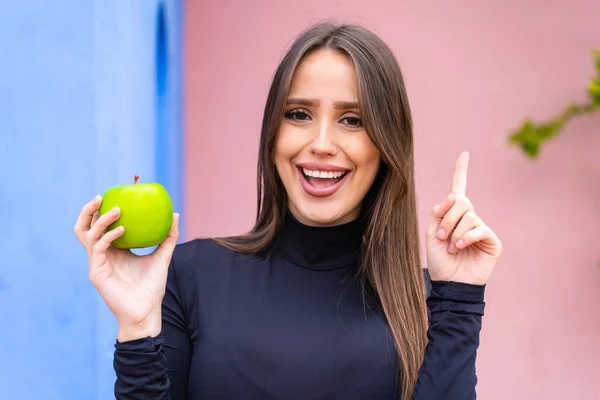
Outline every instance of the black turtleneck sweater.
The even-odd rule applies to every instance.
[[[115,385],[115,399],[208,400],[329,399],[352,400],[399,399],[398,365],[392,337],[381,309],[364,292],[356,275],[362,232],[358,221],[335,227],[319,228],[304,226],[289,215],[269,255],[244,255],[236,254],[208,239],[197,239],[177,246],[169,272],[163,307],[163,328],[160,335],[116,344],[114,363],[117,379]],[[484,287],[453,282],[428,282],[429,294],[427,302],[430,314],[429,342],[413,399],[475,399],[475,363],[484,306]]]

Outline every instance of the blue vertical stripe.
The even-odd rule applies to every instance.
[[[168,47],[165,15],[164,6],[160,3],[157,10],[156,31],[156,52],[155,56],[156,62],[155,70],[156,78],[156,108],[155,113],[156,117],[155,162],[156,167],[155,174],[156,180],[164,185],[170,186],[169,177],[169,170],[170,154],[168,122],[170,109],[169,105],[168,78]]]
[[[164,3],[160,2],[157,7],[156,28],[156,62],[156,105],[155,172],[156,180],[167,188],[172,198],[175,211],[181,213],[183,206],[183,175],[185,168],[185,162],[182,149],[183,136],[182,109],[182,62],[181,51],[182,47],[181,32],[181,1]],[[182,222],[180,224],[180,232],[184,231]],[[184,239],[182,233],[180,241]]]

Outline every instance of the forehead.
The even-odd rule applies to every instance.
[[[350,58],[346,55],[336,50],[327,49],[313,52],[304,58],[299,64],[294,74],[290,88],[290,96],[323,97],[337,96],[345,98],[339,100],[357,101],[358,85],[354,66]]]

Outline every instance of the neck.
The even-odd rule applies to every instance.
[[[362,221],[358,218],[352,221],[335,225],[322,227],[308,225],[301,222],[289,211],[276,241],[276,248],[286,259],[301,267],[316,270],[328,270],[356,266],[359,262],[363,235]]]

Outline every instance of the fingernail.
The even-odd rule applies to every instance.
[[[450,243],[448,247],[448,252],[453,253],[454,253],[455,249],[455,248],[454,244]]]
[[[95,202],[99,201],[101,198],[101,196],[100,195],[96,195],[93,200]]]
[[[438,231],[437,236],[438,234],[438,238],[443,239],[445,238],[446,232],[443,228],[440,228]]]
[[[461,248],[463,247],[464,243],[464,242],[462,239],[460,240],[456,243],[456,247],[460,249]]]
[[[120,210],[118,206],[116,206],[110,211],[114,214],[119,212]]]

